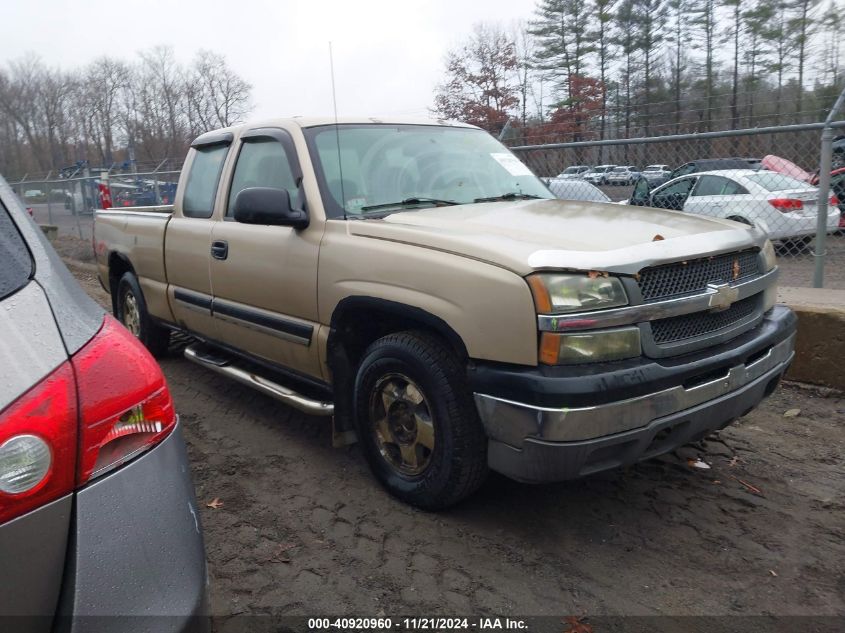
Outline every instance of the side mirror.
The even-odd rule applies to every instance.
[[[310,222],[306,211],[292,208],[289,192],[285,189],[262,187],[253,187],[241,190],[235,198],[233,217],[239,223],[284,226],[290,226],[296,229],[302,229],[307,227]]]

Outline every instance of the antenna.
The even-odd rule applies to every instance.
[[[343,212],[345,221],[347,219],[346,212],[346,201],[344,187],[340,143],[338,120],[335,82],[333,62],[332,42],[329,40],[329,47],[330,65],[333,105],[335,123],[336,143],[338,159],[338,165]]]

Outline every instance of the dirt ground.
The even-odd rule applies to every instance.
[[[431,514],[417,511],[389,497],[372,478],[357,447],[332,449],[328,420],[307,417],[246,388],[186,362],[176,344],[162,361],[188,441],[208,552],[213,609],[223,624],[233,615],[251,613],[302,615],[492,614],[715,615],[845,615],[845,398],[796,385],[783,386],[755,412],[703,443],[629,469],[562,484],[530,487],[493,475],[477,495],[447,513]],[[106,300],[89,267],[72,269],[91,295]],[[691,468],[688,458],[701,458],[710,469]],[[217,510],[206,505],[216,498],[223,503]]]

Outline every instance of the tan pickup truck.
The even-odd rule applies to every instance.
[[[422,508],[445,508],[475,491],[490,468],[523,482],[560,481],[635,462],[702,438],[750,411],[776,386],[792,358],[796,318],[788,308],[775,305],[777,268],[772,246],[759,231],[740,224],[648,208],[557,200],[520,160],[483,130],[455,123],[294,118],[213,131],[196,138],[189,151],[173,207],[101,210],[96,213],[94,242],[100,277],[111,294],[115,315],[155,353],[164,353],[174,330],[199,340],[185,349],[187,358],[311,414],[332,416],[336,443],[358,440],[377,478],[395,495]]]

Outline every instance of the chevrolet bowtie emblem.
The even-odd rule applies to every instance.
[[[738,289],[734,288],[727,284],[708,284],[708,289],[714,293],[710,296],[709,307],[712,312],[719,312],[727,309],[738,299]]]

